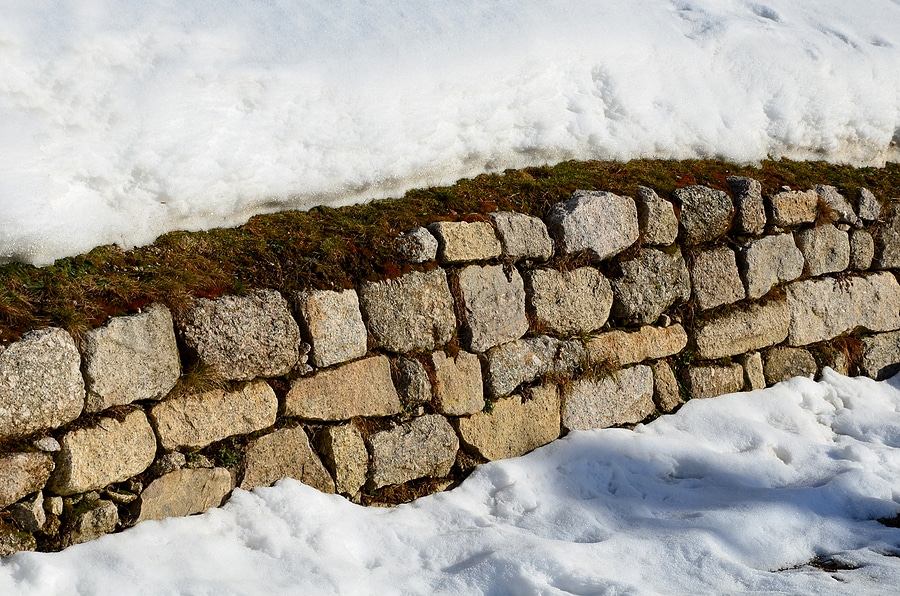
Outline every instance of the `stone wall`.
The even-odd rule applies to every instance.
[[[32,331],[0,351],[0,554],[31,548],[58,549],[147,520],[196,513],[221,504],[235,487],[249,489],[289,477],[362,503],[396,502],[449,487],[480,462],[521,455],[570,431],[636,423],[677,408],[685,400],[765,387],[796,375],[816,375],[825,367],[881,379],[897,371],[900,355],[900,202],[882,202],[864,189],[851,202],[827,185],[804,191],[786,189],[764,197],[758,181],[730,177],[730,193],[696,185],[680,188],[669,200],[641,187],[634,199],[596,191],[580,191],[550,209],[544,220],[517,213],[497,213],[415,229],[396,240],[401,276],[342,290],[308,290],[287,297],[269,289],[197,302],[175,317],[161,304],[114,320],[76,340],[62,329]]]

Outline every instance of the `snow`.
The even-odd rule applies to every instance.
[[[144,522],[131,529],[54,554],[18,553],[0,563],[0,593],[9,594],[520,594],[650,594],[755,592],[805,594],[888,594],[900,584],[900,531],[873,520],[900,514],[900,376],[885,382],[843,377],[827,368],[821,382],[798,377],[769,389],[688,402],[677,413],[634,428],[575,432],[524,457],[480,465],[460,487],[391,509],[364,508],[289,479],[250,492],[237,490],[225,506],[195,517]],[[852,569],[826,571],[808,564],[817,557]]]
[[[900,5],[897,1],[793,0],[491,0],[290,0],[248,1],[3,0],[0,37],[0,259],[43,264],[111,242],[127,247],[148,243],[165,231],[235,225],[257,213],[349,203],[401,194],[411,187],[448,183],[478,173],[570,159],[602,159],[719,157],[744,163],[785,156],[865,165],[900,160]]]

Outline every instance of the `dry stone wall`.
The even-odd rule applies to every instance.
[[[677,409],[684,400],[762,388],[798,375],[815,376],[825,367],[884,380],[900,368],[900,200],[882,200],[863,189],[851,201],[829,186],[764,193],[758,180],[728,178],[729,191],[689,185],[666,197],[640,186],[634,199],[601,191],[580,191],[549,209],[545,219],[501,211],[479,221],[439,222],[407,232],[395,241],[402,275],[339,291],[309,289],[287,297],[270,289],[197,302],[176,317],[159,303],[75,338],[62,329],[34,330],[0,351],[0,556],[22,549],[61,549],[146,520],[196,513],[221,504],[236,486],[247,490],[289,477],[362,503],[395,502],[451,486],[477,463],[521,455],[571,431],[634,424]]]

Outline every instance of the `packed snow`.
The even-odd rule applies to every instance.
[[[900,583],[900,531],[875,520],[900,514],[900,377],[885,382],[843,377],[827,369],[820,383],[799,377],[769,389],[688,402],[677,413],[631,429],[608,429],[573,433],[524,457],[480,465],[460,487],[391,509],[364,508],[289,479],[251,492],[237,490],[225,506],[195,517],[144,522],[131,529],[54,554],[18,553],[0,563],[0,593],[13,594],[481,594],[674,594],[757,592],[803,594],[892,594]]]
[[[758,0],[490,0],[303,0],[237,1],[37,0],[1,3],[0,42],[0,259],[42,264],[104,244],[141,245],[174,228],[194,230],[241,223],[253,214],[398,196],[411,187],[449,183],[481,172],[574,159],[602,159],[719,157],[744,163],[781,156],[875,165],[900,159],[900,4],[895,0]]]

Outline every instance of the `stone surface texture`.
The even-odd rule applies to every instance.
[[[43,527],[46,522],[46,515],[43,504],[44,499],[43,493],[39,491],[27,499],[13,505],[8,510],[17,525],[25,531],[32,533],[39,531]]]
[[[470,351],[480,353],[492,347],[521,337],[528,329],[528,323],[525,312],[525,299],[524,282],[518,271],[514,268],[505,269],[502,265],[485,266],[471,265],[458,272],[457,282],[460,290],[462,324],[461,337],[464,347]]]
[[[376,433],[369,438],[372,460],[372,472],[371,483],[375,489],[388,485],[399,484],[427,476],[439,478],[447,476],[455,460],[459,445],[459,440],[453,428],[444,417],[436,415],[426,415],[414,419],[393,429]]]
[[[893,201],[886,204],[882,210],[883,225],[879,226],[875,235],[875,258],[873,262],[873,268],[881,269],[896,268],[900,267],[900,201]]]
[[[766,380],[764,370],[762,355],[760,352],[751,352],[738,357],[739,364],[743,365],[745,386],[747,390],[753,390],[764,389],[766,386]]]
[[[773,385],[797,376],[812,377],[817,371],[817,366],[814,357],[807,349],[778,346],[766,350],[764,361],[764,375],[768,385]]]
[[[595,379],[578,379],[564,389],[562,423],[567,430],[585,430],[639,422],[652,413],[656,407],[653,401],[654,385],[651,367],[643,365],[617,371],[611,375]]]
[[[873,260],[875,251],[874,240],[870,232],[863,230],[851,230],[849,237],[849,250],[850,252],[848,268],[854,270],[866,270],[870,268]]]
[[[850,244],[847,232],[842,231],[830,224],[825,224],[797,232],[795,236],[797,245],[804,257],[805,263],[804,271],[807,275],[816,276],[843,271],[848,267],[850,260]]]
[[[863,223],[847,200],[835,187],[826,185],[816,185],[813,190],[818,194],[821,203],[824,209],[830,211],[831,219],[835,222],[847,224],[857,228],[862,227]]]
[[[536,325],[556,333],[566,335],[577,335],[591,332],[603,326],[608,318],[613,300],[612,290],[609,281],[598,271],[590,267],[584,267],[568,271],[559,271],[552,269],[539,269],[528,272],[525,276],[527,304],[528,311]]]
[[[774,345],[783,341],[788,335],[791,324],[791,311],[785,300],[774,300],[764,304],[752,304],[744,308],[734,308],[695,325],[694,338],[698,354],[702,359],[715,359],[737,355]]]
[[[339,292],[327,290],[297,292],[294,303],[303,336],[311,344],[310,360],[315,367],[325,367],[365,356],[367,349],[367,332],[360,313],[358,297],[355,290],[349,289]]]
[[[326,427],[318,438],[317,445],[322,456],[323,462],[331,472],[335,481],[335,492],[343,494],[356,495],[365,483],[368,467],[368,453],[363,439],[358,429],[352,424]]]
[[[639,225],[643,245],[669,245],[675,242],[678,231],[678,221],[672,203],[659,197],[656,192],[647,187],[639,186],[635,200],[637,208]]]
[[[0,511],[26,496],[43,488],[55,466],[52,457],[48,454],[36,452],[25,452],[21,453],[8,453],[0,456]]]
[[[211,508],[220,506],[225,498],[233,489],[232,477],[226,468],[181,469],[157,478],[141,492],[140,512],[137,521],[156,520],[172,517],[180,517],[203,512]]]
[[[683,402],[680,392],[677,380],[671,367],[665,360],[660,360],[649,364],[653,373],[654,385],[653,401],[661,412],[668,413],[673,411],[679,407]]]
[[[611,280],[614,296],[612,315],[625,321],[646,324],[654,324],[664,311],[674,304],[686,301],[690,298],[691,290],[690,274],[680,251],[676,250],[668,252],[654,249],[643,249],[637,257],[620,263],[622,273],[620,277]]]
[[[396,242],[396,247],[398,252],[402,258],[409,262],[416,263],[421,263],[435,260],[438,248],[438,242],[430,232],[425,227],[418,227],[399,237]]]
[[[857,195],[857,213],[860,219],[866,222],[871,222],[879,219],[881,212],[881,204],[872,192],[864,188],[859,188]]]
[[[877,380],[883,380],[891,377],[900,371],[900,331],[872,335],[862,339],[862,358],[860,364],[861,372],[866,375]]]
[[[641,362],[645,360],[662,358],[680,352],[687,345],[687,335],[683,327],[677,323],[667,327],[644,326],[635,331],[616,330],[600,334],[588,340],[585,345],[586,357],[591,362],[614,368],[620,368],[627,365]]]
[[[76,516],[71,525],[61,536],[61,542],[64,547],[86,542],[96,539],[115,530],[119,520],[118,511],[116,504],[109,500],[98,500],[91,509]]]
[[[583,351],[579,341],[563,341],[547,336],[539,336],[514,341],[492,348],[485,354],[484,385],[488,394],[493,397],[501,397],[511,394],[520,384],[530,382],[543,375],[553,372],[563,374],[570,373],[580,362]]]
[[[726,193],[709,187],[693,185],[680,188],[675,191],[674,196],[681,207],[681,218],[680,222],[684,244],[693,245],[714,240],[724,235],[730,228],[735,209],[731,199]]]
[[[545,261],[553,255],[553,244],[545,224],[541,219],[517,212],[494,212],[490,216],[500,239],[504,256],[515,261],[523,259],[529,259],[537,261]]]
[[[727,247],[719,247],[700,252],[693,257],[691,267],[691,276],[694,299],[701,310],[707,310],[721,305],[733,303],[745,297],[745,289],[738,270],[734,251]]]
[[[436,238],[438,243],[437,257],[439,262],[451,264],[498,258],[502,253],[501,244],[491,224],[487,222],[451,222],[443,221],[430,224],[428,228]]]
[[[818,194],[813,190],[806,191],[783,191],[769,197],[769,203],[771,211],[771,223],[776,226],[784,228],[791,227],[801,224],[815,222],[818,212],[817,208],[819,200]]]
[[[436,351],[431,356],[436,382],[434,386],[435,407],[438,412],[446,415],[457,416],[481,411],[485,406],[480,362],[478,356],[461,350],[454,357],[448,357],[443,351]]]
[[[396,360],[396,381],[395,385],[403,407],[409,410],[423,404],[431,402],[432,396],[432,387],[428,372],[419,360],[401,357]]]
[[[587,253],[593,261],[602,261],[617,254],[635,243],[639,236],[637,208],[633,199],[601,191],[575,191],[571,199],[554,205],[547,216],[549,230],[556,240],[563,254]]]
[[[778,284],[794,280],[801,276],[805,263],[803,253],[797,248],[793,234],[782,234],[766,236],[745,245],[739,255],[742,276],[745,286],[747,298],[754,300],[763,296]]]
[[[767,222],[764,202],[762,196],[761,183],[755,179],[743,177],[729,176],[726,180],[735,198],[736,212],[733,224],[733,231],[738,234],[759,235],[763,233]]]
[[[281,429],[253,440],[248,444],[244,458],[244,473],[240,488],[248,490],[258,486],[269,486],[281,478],[293,478],[326,493],[335,493],[334,482],[319,458],[313,450],[303,427]]]
[[[736,363],[729,365],[706,365],[689,367],[687,376],[688,390],[692,398],[708,398],[730,393],[742,391],[744,383],[744,374],[742,365]]]

